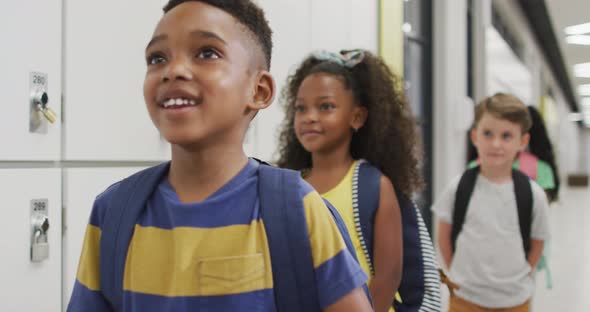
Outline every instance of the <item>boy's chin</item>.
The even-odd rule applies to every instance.
[[[175,145],[183,147],[192,147],[200,145],[204,140],[204,138],[200,136],[191,135],[187,135],[186,133],[182,134],[166,133],[162,134],[162,135],[165,140],[172,145]]]

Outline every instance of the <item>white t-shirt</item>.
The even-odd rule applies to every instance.
[[[456,247],[450,269],[450,279],[461,287],[456,293],[460,298],[487,308],[505,308],[517,306],[528,300],[533,295],[534,281],[530,274],[531,269],[526,259],[522,241],[515,195],[512,181],[500,184],[491,181],[480,174],[477,178],[473,193],[468,206],[462,230],[457,238]],[[545,193],[535,182],[531,181],[533,202],[531,239],[544,240],[549,239],[548,204]],[[435,202],[432,210],[441,221],[451,224],[454,209],[455,195],[460,178],[459,176]]]

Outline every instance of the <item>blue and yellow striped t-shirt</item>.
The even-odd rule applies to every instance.
[[[258,175],[258,163],[252,160],[239,174],[207,199],[198,203],[181,203],[167,179],[163,180],[149,201],[135,228],[127,255],[124,276],[123,311],[275,311],[271,262],[265,228],[260,215],[259,197],[257,193]],[[298,191],[303,201],[307,227],[300,229],[308,232],[311,246],[319,299],[322,308],[330,305],[367,281],[367,277],[347,250],[330,213],[317,193],[302,179]],[[117,184],[96,198],[87,230],[74,289],[67,311],[111,311],[101,292],[99,265],[99,250],[102,224],[106,205]]]

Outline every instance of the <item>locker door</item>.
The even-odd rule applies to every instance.
[[[64,196],[63,200],[66,211],[64,221],[67,226],[63,239],[63,292],[64,312],[69,301],[76,276],[79,258],[85,233],[93,203],[96,196],[102,192],[109,186],[118,181],[142,169],[139,167],[132,168],[123,167],[121,168],[69,168],[64,170]]]
[[[66,60],[64,94],[66,117],[64,123],[64,158],[68,160],[99,161],[122,160],[128,161],[147,160],[160,160],[168,158],[169,149],[167,144],[163,141],[151,121],[144,103],[142,87],[146,69],[144,50],[162,13],[162,8],[166,1],[158,0],[130,0],[126,1],[112,0],[77,0],[67,2],[65,9],[65,54]]]
[[[60,169],[37,169],[0,169],[0,188],[1,192],[0,201],[3,215],[0,219],[0,247],[2,251],[2,264],[0,268],[0,311],[28,311],[51,312],[59,311],[61,306],[61,174]],[[33,204],[32,199],[38,203],[45,202],[48,215],[49,228],[47,232],[47,240],[49,248],[48,259],[41,262],[32,262],[30,249],[32,236],[31,225],[31,212],[32,206],[41,207]]]
[[[60,152],[61,81],[61,0],[25,0],[23,1],[6,1],[0,11],[0,33],[3,42],[2,61],[2,69],[0,73],[0,106],[3,116],[0,126],[0,161],[11,161],[58,160]],[[36,111],[31,109],[31,93],[33,85],[45,92],[48,100],[46,105],[54,111],[57,117],[53,124],[48,124]],[[31,125],[31,115],[34,119]]]

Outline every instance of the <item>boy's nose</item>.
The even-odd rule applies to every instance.
[[[185,60],[181,59],[177,59],[169,62],[164,74],[162,78],[164,81],[173,80],[190,80],[194,77],[191,70],[190,67]]]

